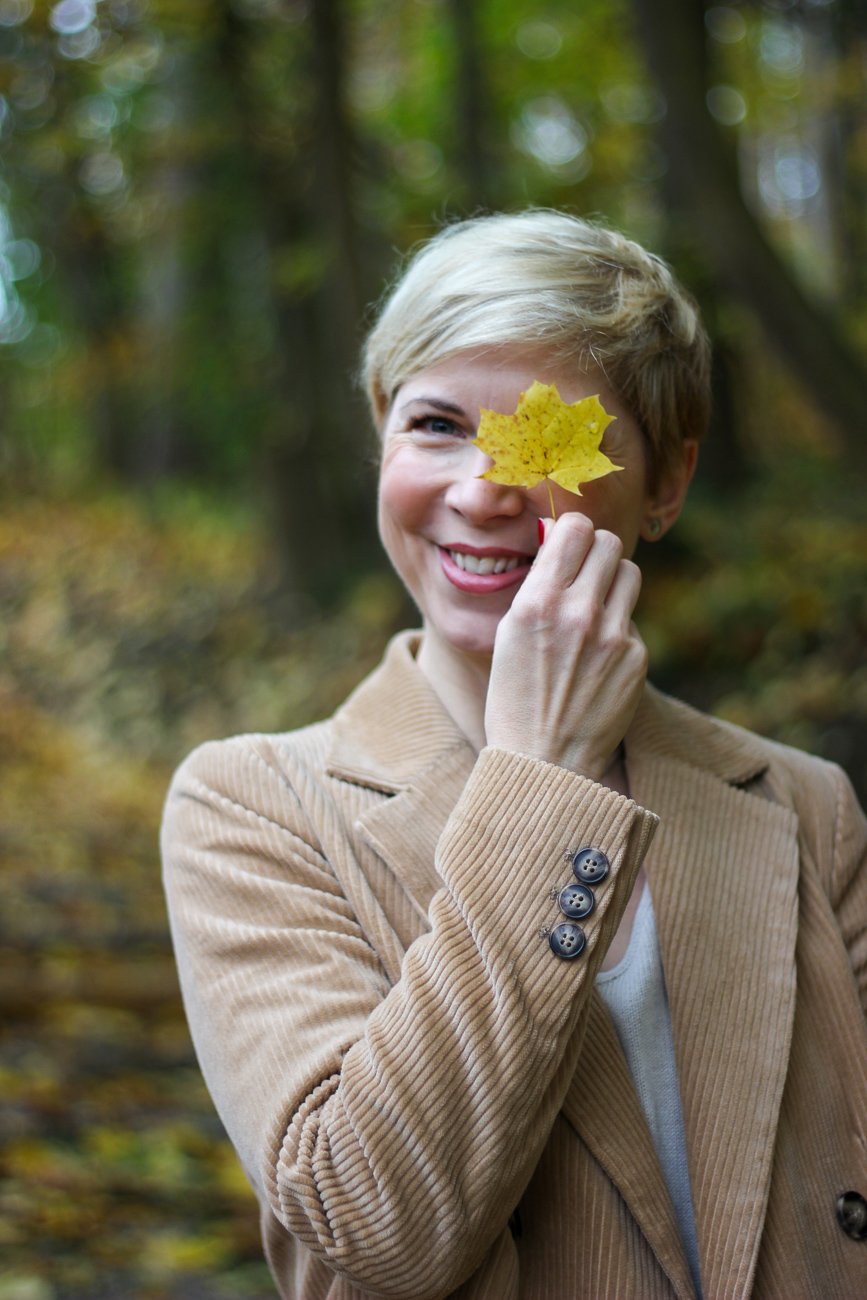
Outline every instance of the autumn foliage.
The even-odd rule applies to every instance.
[[[4,656],[0,690],[0,823],[3,829],[2,932],[0,939],[0,1092],[3,1098],[0,1156],[0,1296],[63,1300],[67,1297],[263,1297],[273,1294],[260,1261],[255,1205],[210,1105],[194,1061],[177,993],[159,877],[157,834],[162,800],[173,764],[197,741],[242,730],[280,730],[328,713],[376,659],[388,634],[411,616],[395,580],[382,571],[358,578],[343,603],[327,615],[297,604],[278,583],[272,546],[250,517],[182,493],[143,501],[118,494],[91,495],[84,501],[8,499],[0,516],[0,595]],[[858,495],[820,463],[782,466],[775,484],[724,506],[694,498],[672,537],[639,557],[647,573],[638,615],[657,683],[746,725],[842,761],[867,795],[867,606],[867,527]]]
[[[156,834],[171,769],[201,739],[295,726],[327,714],[375,662],[389,633],[415,616],[375,550],[373,440],[353,376],[366,315],[395,259],[449,217],[532,203],[603,215],[671,260],[700,301],[716,346],[714,422],[687,510],[672,535],[639,557],[645,577],[638,617],[657,684],[759,731],[843,762],[867,800],[867,522],[864,515],[863,354],[867,333],[865,30],[854,2],[654,5],[650,0],[455,0],[210,0],[0,0],[0,349],[3,367],[0,544],[0,1300],[258,1300],[274,1294],[260,1257],[255,1206],[198,1075],[179,1001],[159,878]],[[539,479],[563,470],[543,438]]]
[[[553,481],[568,491],[578,495],[583,484],[623,468],[613,463],[600,449],[600,442],[606,428],[613,418],[604,408],[597,395],[569,404],[563,402],[556,386],[534,381],[526,392],[522,393],[514,414],[504,414],[486,409],[481,410],[476,443],[495,463],[480,476],[496,483],[533,488],[543,479]],[[551,515],[557,518],[549,483],[548,487]]]

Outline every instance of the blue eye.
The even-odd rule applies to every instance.
[[[462,438],[466,436],[464,430],[454,422],[446,417],[438,415],[428,415],[413,418],[410,423],[410,428],[414,430],[420,430],[436,437],[455,437]]]

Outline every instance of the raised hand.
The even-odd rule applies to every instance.
[[[485,714],[486,743],[549,761],[598,780],[605,771],[637,708],[647,671],[647,650],[631,619],[641,587],[640,569],[624,556],[620,540],[612,531],[596,530],[587,516],[571,511],[557,521],[545,520],[545,540],[532,569],[497,629]]]

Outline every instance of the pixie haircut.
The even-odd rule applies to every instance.
[[[695,302],[678,283],[668,265],[635,242],[601,224],[552,210],[534,209],[519,213],[478,217],[447,226],[411,257],[405,270],[383,302],[365,345],[362,373],[375,423],[381,429],[397,390],[415,374],[456,353],[516,343],[549,349],[553,362],[600,371],[610,389],[621,399],[645,434],[652,487],[681,460],[683,439],[698,439],[706,432],[710,407],[710,349]]]

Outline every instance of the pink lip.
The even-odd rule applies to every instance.
[[[467,593],[481,595],[494,593],[522,582],[530,570],[530,563],[519,565],[513,570],[497,574],[484,575],[470,573],[463,570],[452,560],[448,550],[454,550],[465,554],[490,555],[509,558],[515,556],[522,556],[526,553],[494,548],[473,548],[465,546],[454,546],[447,549],[440,546],[441,565],[445,576],[455,587]]]

